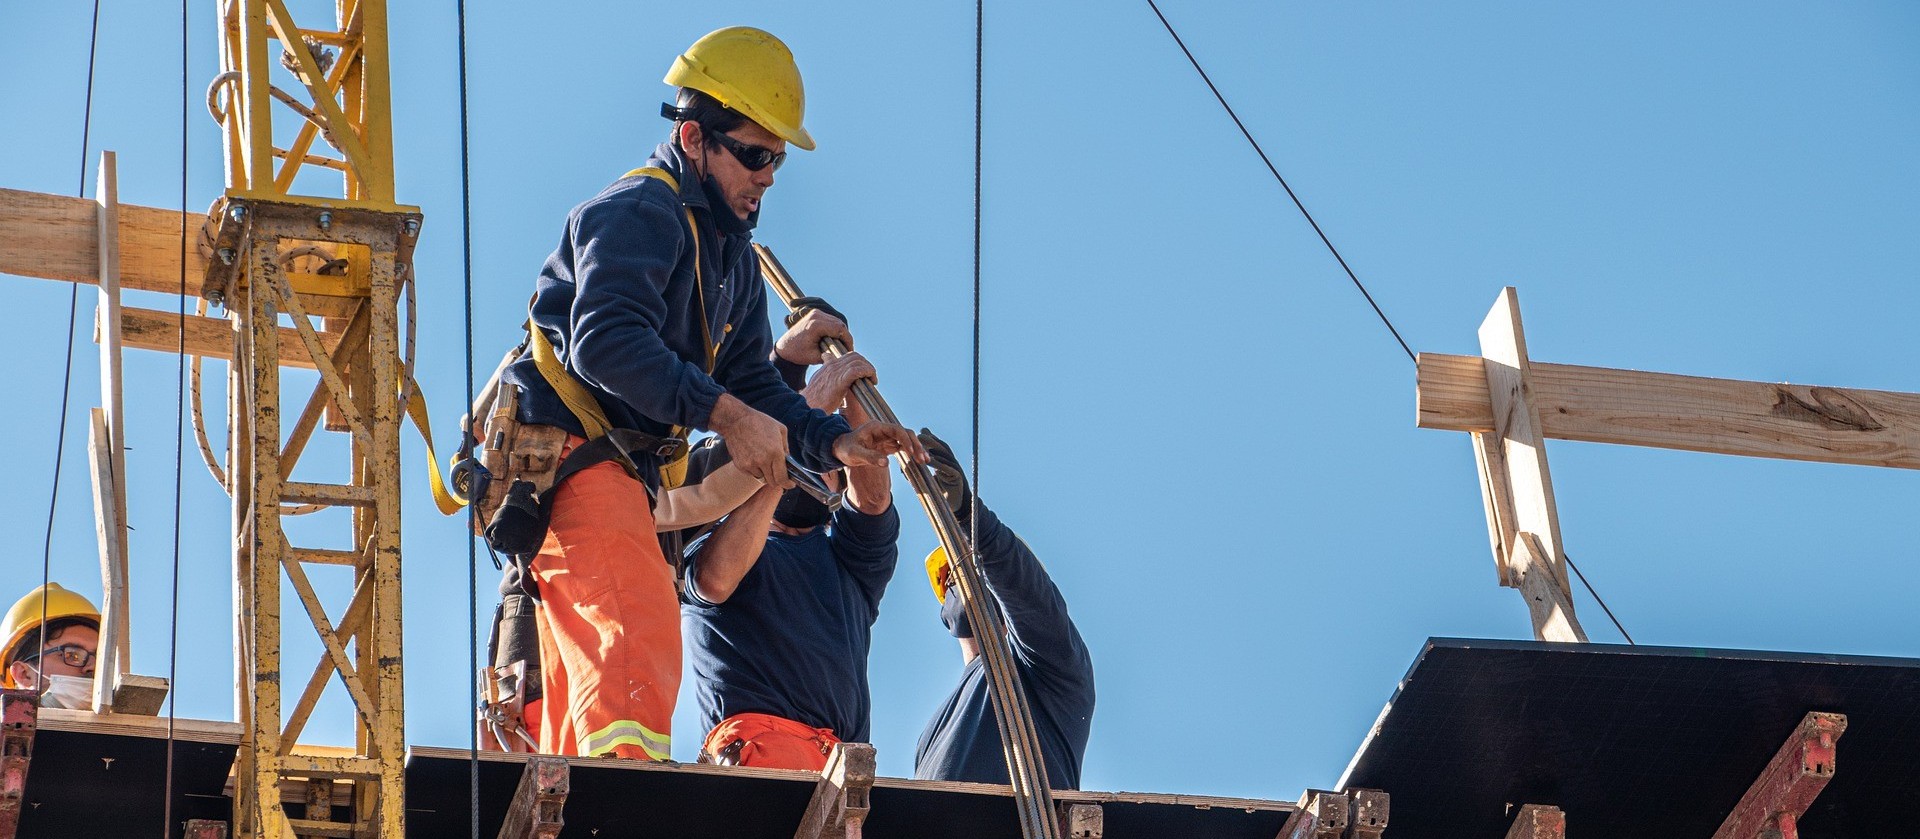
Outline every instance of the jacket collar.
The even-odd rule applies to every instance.
[[[679,195],[682,205],[704,211],[719,233],[724,237],[749,234],[756,225],[758,217],[743,221],[733,214],[730,208],[723,208],[725,212],[717,212],[703,182],[681,149],[670,141],[658,145],[648,164],[664,168],[674,173],[679,182]]]

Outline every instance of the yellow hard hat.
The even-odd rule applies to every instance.
[[[947,570],[950,563],[949,556],[942,545],[933,549],[925,561],[925,565],[932,588],[937,600],[944,603],[947,591],[947,587],[942,581],[943,572]]]
[[[65,589],[56,583],[48,583],[43,587],[34,589],[17,601],[6,613],[3,627],[6,634],[6,645],[0,648],[0,656],[8,657],[0,665],[11,664],[12,651],[31,633],[43,624],[66,618],[88,618],[97,626],[102,617],[93,603],[83,596]],[[4,680],[10,684],[11,676],[3,676]]]
[[[752,27],[728,27],[706,34],[675,60],[664,78],[666,84],[705,92],[728,108],[737,111],[785,141],[804,150],[814,150],[814,140],[802,125],[805,103],[802,79],[788,47],[774,35]]]

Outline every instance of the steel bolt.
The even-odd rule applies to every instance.
[[[224,293],[218,290],[207,290],[205,297],[209,303],[215,306],[219,306],[224,307]]]
[[[228,215],[231,221],[237,224],[244,222],[246,215],[246,208],[238,205],[230,208]]]
[[[236,256],[234,249],[230,248],[220,248],[217,252],[217,257],[222,264],[230,266],[234,264]]]
[[[331,226],[331,212],[323,211],[318,215],[317,222],[319,227],[323,230],[329,230]]]
[[[420,228],[420,222],[416,219],[407,219],[404,224],[405,232],[408,237],[414,237],[418,235]]]

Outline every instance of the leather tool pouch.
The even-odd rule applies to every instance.
[[[556,426],[520,423],[517,418],[518,390],[510,385],[501,387],[475,436],[479,441],[478,458],[487,476],[482,487],[474,487],[474,527],[495,551],[511,555],[537,552],[546,535],[546,513],[539,499],[553,486],[568,437],[566,430]]]

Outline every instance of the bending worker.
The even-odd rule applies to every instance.
[[[1007,626],[1007,641],[1030,706],[1050,787],[1077,790],[1096,696],[1091,661],[1087,647],[1069,615],[1066,602],[1038,559],[1018,536],[981,503],[976,552],[985,584],[1001,606]],[[1010,782],[998,724],[992,705],[984,662],[943,548],[935,550],[927,562],[928,575],[941,605],[940,618],[959,643],[964,664],[960,680],[920,738],[915,755],[915,778],[1006,784]],[[975,506],[963,471],[948,445],[923,429],[920,437],[932,457],[933,469],[945,502],[958,518],[964,533],[973,528],[969,515]]]
[[[849,467],[823,476],[829,488],[845,493],[838,513],[802,489],[763,488],[689,551],[682,617],[703,725],[709,730],[700,759],[721,764],[820,771],[836,741],[868,742],[871,702],[866,672],[872,629],[882,595],[896,567],[900,518],[891,501],[889,471],[885,465]],[[802,392],[813,407],[839,411],[856,425],[868,418],[847,392],[856,380],[874,378],[873,367],[855,352],[827,362]],[[831,317],[815,310],[807,318]]]
[[[910,431],[876,422],[858,428],[807,405],[771,367],[768,306],[749,239],[788,143],[807,150],[815,145],[802,125],[804,98],[800,76],[786,45],[764,31],[739,26],[712,32],[675,60],[664,81],[679,88],[676,105],[662,107],[674,131],[646,162],[570,212],[562,239],[540,273],[530,311],[530,352],[504,369],[502,381],[519,389],[519,422],[559,428],[569,435],[560,457],[587,443],[590,425],[646,435],[653,443],[623,452],[636,469],[613,459],[571,473],[545,497],[549,529],[529,569],[543,606],[539,613],[543,697],[538,740],[542,752],[668,760],[670,724],[681,672],[681,642],[673,574],[657,542],[648,495],[659,486],[667,440],[697,428],[724,434],[735,463],[764,484],[785,489],[788,450],[812,468],[882,464],[890,452],[925,456]]]
[[[91,709],[100,613],[88,599],[51,582],[26,594],[9,609],[5,616],[4,687],[11,689],[30,689],[39,693],[41,706],[80,710]]]

